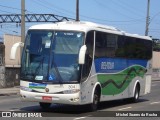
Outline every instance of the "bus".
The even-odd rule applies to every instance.
[[[49,108],[53,104],[82,105],[89,105],[90,110],[95,111],[97,108],[100,102],[129,98],[135,102],[137,102],[140,96],[150,93],[151,87],[152,59],[152,39],[147,36],[142,36],[125,32],[113,27],[90,22],[76,21],[68,21],[49,24],[35,25],[29,28],[25,39],[25,43],[17,43],[13,45],[11,52],[11,59],[14,59],[16,55],[16,50],[19,46],[23,47],[23,50],[21,62],[20,85],[20,94],[23,101],[28,101],[39,102],[40,106],[45,109]]]

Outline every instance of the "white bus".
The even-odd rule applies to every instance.
[[[58,104],[81,105],[89,104],[91,110],[96,110],[99,102],[106,101],[129,98],[136,102],[139,98],[139,96],[150,92],[151,82],[152,62],[151,64],[152,56],[152,39],[146,36],[142,36],[135,34],[130,34],[113,27],[98,24],[89,22],[79,22],[70,21],[66,22],[62,22],[51,24],[36,25],[31,27],[30,28],[27,33],[23,49],[20,80],[20,94],[23,101],[30,101],[39,102],[40,106],[45,109],[50,107],[51,103]],[[23,43],[17,43],[12,48],[11,58],[14,59],[17,46],[23,46]]]

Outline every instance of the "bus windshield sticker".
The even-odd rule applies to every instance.
[[[77,37],[80,38],[81,37],[81,33],[77,34]]]
[[[43,76],[37,76],[36,75],[35,80],[43,80]]]
[[[49,32],[48,35],[49,39],[52,35],[52,32]]]
[[[48,81],[49,79],[51,81],[56,79],[54,75],[49,75]]]
[[[69,36],[73,36],[75,34],[73,33],[64,33],[64,35]]]
[[[51,44],[51,41],[50,40],[46,40],[45,47],[46,48],[50,48]]]

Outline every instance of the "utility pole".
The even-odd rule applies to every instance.
[[[24,42],[25,38],[25,0],[21,0],[21,42]]]
[[[79,21],[79,0],[76,0],[76,21]]]
[[[150,0],[148,0],[147,9],[147,14],[146,21],[146,25],[145,36],[148,36],[149,26],[150,22],[149,18],[150,19],[149,13],[150,11]]]

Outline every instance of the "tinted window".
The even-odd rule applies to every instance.
[[[122,36],[113,34],[100,32],[96,32],[96,37],[95,52],[95,56],[96,58],[103,57],[119,57],[123,58],[138,59],[151,59],[152,55],[152,41],[148,40],[144,40],[139,38],[135,38],[126,36]]]
[[[110,57],[115,57],[115,53],[117,48],[117,42],[118,36],[113,34],[109,34],[100,32],[97,32],[96,35],[95,51],[95,57],[107,57],[105,56]]]
[[[152,41],[140,39],[141,38],[135,38],[129,37],[123,36],[125,37],[119,36],[118,39],[118,48],[116,53],[116,57],[134,58],[139,59],[151,59],[152,55]]]

